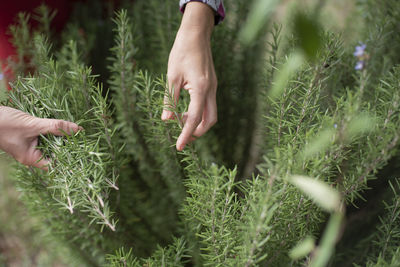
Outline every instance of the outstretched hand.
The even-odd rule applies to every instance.
[[[174,96],[175,105],[179,98],[181,88],[187,90],[190,96],[190,103],[187,111],[182,117],[184,126],[176,144],[177,150],[181,151],[190,142],[206,133],[217,121],[217,109],[216,100],[217,78],[215,73],[210,44],[211,35],[214,24],[214,11],[208,6],[199,2],[191,2],[187,4],[180,28],[178,32],[172,49],[169,58],[167,75],[170,94]],[[162,120],[176,119],[174,113],[168,110],[169,102],[169,98],[165,97]]]
[[[8,107],[0,106],[0,149],[3,150],[15,158],[16,160],[25,165],[32,166],[47,170],[48,160],[42,159],[42,152],[37,148],[38,142],[38,136],[42,134],[53,134],[61,137],[65,133],[75,133],[82,128],[74,123],[66,121],[53,119],[45,119],[37,118],[18,110]]]

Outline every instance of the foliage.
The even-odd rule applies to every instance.
[[[305,12],[297,15],[295,20],[304,22],[295,29],[295,34],[283,35],[281,26],[268,19],[254,18],[246,20],[247,16],[260,16],[254,7],[273,8],[274,1],[258,1],[250,11],[246,1],[226,1],[227,8],[236,14],[214,31],[213,49],[219,81],[218,105],[220,121],[212,131],[182,152],[175,151],[174,144],[182,126],[179,114],[187,108],[188,96],[183,96],[178,106],[170,107],[178,119],[167,123],[161,121],[162,103],[167,88],[163,70],[178,22],[171,1],[149,0],[136,3],[132,12],[123,10],[115,14],[114,44],[108,57],[108,89],[97,83],[97,78],[81,60],[82,45],[70,40],[52,52],[42,29],[33,33],[28,29],[28,15],[20,15],[20,24],[12,29],[20,58],[28,53],[22,42],[34,41],[34,48],[29,48],[32,68],[28,71],[14,67],[15,74],[20,75],[13,84],[9,104],[36,116],[72,120],[83,126],[84,130],[65,138],[42,135],[40,146],[52,163],[48,172],[17,166],[15,181],[30,212],[36,213],[57,240],[67,245],[85,265],[139,266],[325,266],[341,259],[340,250],[335,255],[335,245],[340,239],[347,207],[358,204],[365,195],[370,183],[397,153],[400,129],[400,71],[398,56],[378,36],[385,36],[394,30],[398,13],[386,11],[387,5],[373,10],[381,20],[386,19],[389,23],[368,28],[367,52],[369,58],[362,70],[356,71],[352,48],[343,44],[340,35],[322,30],[317,17]],[[382,217],[380,225],[370,238],[376,240],[375,254],[369,258],[349,262],[393,266],[398,262],[398,194],[394,185],[395,197]],[[305,41],[310,35],[320,44],[313,48]],[[361,4],[369,13],[372,0]],[[256,32],[246,30],[249,25],[257,24]],[[392,9],[399,11],[400,5],[392,0]],[[361,255],[362,250],[355,249],[347,254]],[[165,15],[147,15],[154,11]],[[368,24],[375,20],[367,15]]]

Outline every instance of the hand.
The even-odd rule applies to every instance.
[[[0,148],[12,156],[18,161],[25,165],[32,166],[47,170],[46,166],[49,162],[45,159],[39,160],[42,156],[42,152],[35,147],[38,145],[38,136],[41,134],[52,134],[60,136],[64,135],[63,132],[70,133],[74,133],[81,129],[83,129],[74,123],[66,121],[53,119],[45,119],[37,118],[18,110],[8,107],[0,106]]]
[[[190,97],[190,102],[187,113],[183,114],[183,120],[184,126],[176,144],[177,150],[181,151],[190,142],[201,136],[209,130],[217,121],[216,91],[217,87],[217,79],[214,68],[210,44],[211,35],[214,24],[214,12],[208,5],[198,2],[191,2],[186,5],[184,16],[169,57],[168,68],[168,82],[170,94],[174,96],[175,105],[177,104],[181,88],[188,90]],[[162,116],[162,120],[166,120],[175,119],[174,113],[168,110],[169,101],[167,96],[164,101],[164,110]]]

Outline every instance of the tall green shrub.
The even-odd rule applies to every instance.
[[[320,31],[317,18],[310,13],[299,13],[295,21],[303,23],[292,34],[282,35],[280,26],[265,19],[255,41],[244,43],[240,32],[248,17],[256,15],[244,1],[226,1],[226,7],[234,13],[214,32],[213,49],[219,81],[218,97],[219,123],[209,133],[180,153],[173,148],[182,125],[180,120],[166,123],[161,121],[162,105],[167,83],[162,75],[178,21],[171,1],[138,1],[133,7],[132,18],[127,11],[117,12],[115,17],[114,44],[107,59],[109,74],[107,89],[96,81],[96,76],[81,60],[82,44],[70,41],[51,52],[49,42],[41,32],[29,33],[26,16],[21,16],[19,26],[14,28],[14,43],[21,44],[20,55],[28,52],[21,42],[34,41],[34,46],[29,48],[33,66],[28,75],[25,70],[14,69],[20,76],[13,84],[9,104],[35,116],[72,120],[85,128],[71,137],[42,136],[40,146],[52,162],[48,173],[17,165],[14,179],[31,213],[36,213],[57,240],[66,244],[82,263],[88,265],[137,266],[326,266],[334,254],[332,264],[341,257],[333,251],[344,227],[345,207],[358,203],[368,188],[368,183],[397,153],[399,130],[400,71],[395,51],[388,49],[391,44],[375,37],[393,31],[398,12],[386,12],[386,6],[373,11],[378,19],[386,18],[387,24],[369,28],[371,38],[365,40],[369,57],[363,70],[355,71],[356,58],[352,55],[354,47],[346,47],[338,34]],[[384,262],[391,266],[398,261],[398,194],[396,193],[377,231],[384,237],[377,237],[374,257],[353,262],[358,264]],[[321,44],[310,51],[304,39],[309,33]],[[184,95],[179,105],[172,109],[178,114],[187,108],[188,98]],[[400,12],[400,5],[393,0],[391,8]],[[368,5],[375,1],[368,1],[361,5],[369,11]],[[362,249],[350,252],[359,255]],[[366,17],[370,24],[374,17]]]

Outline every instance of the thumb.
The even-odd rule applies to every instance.
[[[58,136],[62,136],[65,134],[63,133],[71,134],[75,133],[78,131],[83,129],[83,128],[72,122],[62,120],[50,119],[38,119],[38,126],[40,130],[40,134],[53,134]]]

